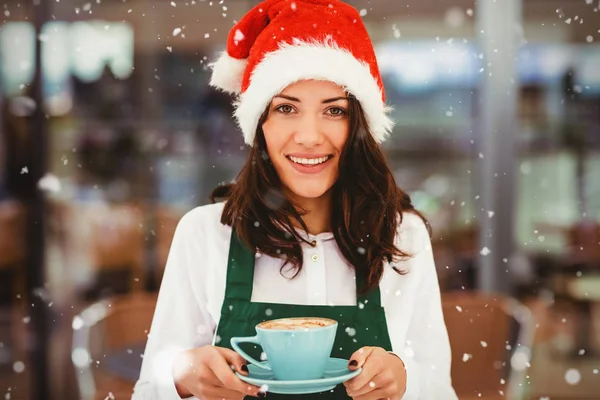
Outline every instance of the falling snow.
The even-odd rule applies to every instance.
[[[25,365],[24,363],[20,361],[16,361],[13,365],[13,371],[17,373],[22,373],[25,369]]]
[[[72,323],[72,327],[74,330],[78,330],[82,328],[84,326],[84,322],[82,318],[78,316],[75,316],[73,319]]]
[[[41,191],[51,192],[55,193],[60,191],[61,187],[60,180],[53,174],[48,173],[38,181],[38,189],[43,190]]]
[[[574,385],[572,386],[579,384],[581,380],[581,374],[578,369],[570,368],[565,373],[564,380],[570,385]]]
[[[468,360],[472,359],[472,355],[467,353],[464,353],[462,359],[463,362],[467,362]]]
[[[481,255],[486,256],[492,253],[491,252],[487,247],[484,247],[480,252]]]
[[[234,34],[234,40],[236,43],[241,41],[245,39],[245,35],[244,34],[241,30],[237,29],[236,30]]]

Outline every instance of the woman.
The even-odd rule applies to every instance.
[[[339,329],[331,356],[348,359],[350,370],[362,368],[360,374],[329,392],[302,396],[267,394],[274,399],[308,398],[327,399],[457,399],[450,382],[450,349],[440,303],[440,294],[427,226],[404,192],[398,189],[379,146],[392,128],[372,45],[357,10],[338,0],[268,0],[254,7],[231,31],[226,52],[213,66],[212,85],[239,95],[235,114],[251,153],[235,184],[215,191],[227,201],[197,208],[182,218],[175,233],[134,398],[145,399],[176,399],[194,396],[201,399],[240,399],[246,396],[265,397],[264,391],[239,380],[232,369],[247,376],[246,360],[230,349],[230,337],[254,335],[254,326],[261,321],[289,316],[321,316],[336,319],[345,330]]]

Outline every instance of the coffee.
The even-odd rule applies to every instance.
[[[258,325],[258,328],[273,330],[297,330],[319,328],[330,326],[336,323],[336,321],[327,318],[307,317],[299,317],[297,318],[288,318],[266,321]]]

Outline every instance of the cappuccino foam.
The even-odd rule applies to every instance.
[[[305,317],[301,317],[299,318],[286,318],[262,322],[258,326],[259,328],[273,330],[294,330],[318,328],[326,327],[335,324],[336,321],[327,318]]]

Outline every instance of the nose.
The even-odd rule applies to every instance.
[[[307,114],[305,114],[298,119],[298,125],[295,130],[294,139],[295,143],[303,146],[309,148],[322,144],[324,136],[323,136],[318,116]]]

